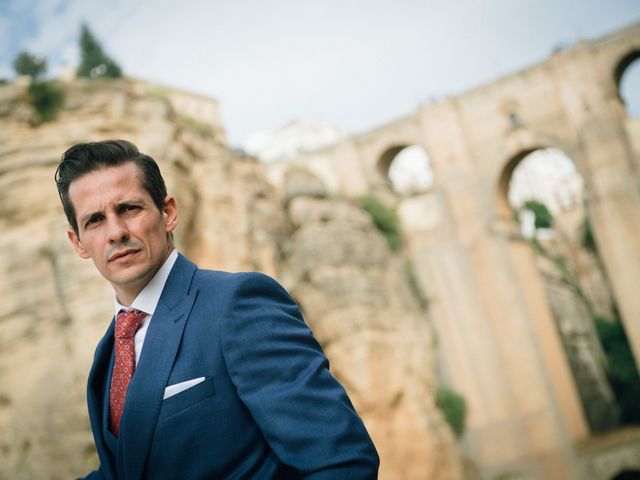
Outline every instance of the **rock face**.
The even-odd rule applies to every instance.
[[[604,432],[613,429],[619,422],[619,408],[606,375],[606,358],[593,322],[593,315],[589,308],[591,304],[579,286],[578,280],[571,281],[570,269],[575,269],[575,265],[567,266],[566,260],[569,256],[565,254],[567,247],[559,242],[545,241],[537,252],[536,264],[540,272],[551,309],[555,317],[557,326],[575,381],[590,428],[593,432]],[[559,269],[558,264],[564,266]],[[580,291],[581,295],[575,292]]]
[[[435,375],[432,333],[425,314],[413,296],[403,260],[391,252],[383,236],[375,229],[369,216],[351,201],[345,200],[312,198],[317,189],[311,188],[308,195],[300,195],[290,200],[287,212],[293,231],[285,252],[282,277],[290,291],[302,308],[308,322],[332,363],[332,372],[346,388],[372,435],[381,455],[381,478],[392,479],[435,478],[440,479],[460,479],[460,465],[454,449],[452,436],[434,403]],[[290,178],[297,183],[297,176]]]
[[[408,289],[402,260],[392,255],[361,209],[346,201],[323,199],[321,185],[300,175],[284,210],[284,199],[266,182],[261,166],[252,159],[229,151],[219,126],[210,129],[181,114],[171,100],[137,81],[76,81],[65,85],[67,103],[55,122],[34,126],[34,117],[20,86],[0,86],[0,287],[3,293],[0,312],[0,478],[25,479],[42,478],[65,479],[86,473],[98,465],[86,411],[85,391],[86,379],[96,345],[113,315],[112,290],[88,262],[78,259],[66,238],[67,226],[52,178],[61,153],[73,143],[110,138],[128,138],[157,160],[180,207],[180,225],[175,235],[178,248],[202,267],[235,270],[261,270],[278,278],[290,288],[331,360],[333,372],[346,387],[374,437],[383,460],[382,478],[459,478],[453,441],[433,403],[433,355],[429,327]],[[303,196],[310,187],[313,198]]]

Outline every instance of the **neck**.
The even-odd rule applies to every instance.
[[[134,283],[124,286],[112,285],[119,303],[125,307],[129,307],[140,293],[151,281],[167,260],[173,250],[173,246],[170,244],[165,255],[152,271],[149,272],[145,277]]]

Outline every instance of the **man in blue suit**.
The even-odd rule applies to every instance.
[[[298,307],[279,284],[265,275],[202,270],[174,250],[172,233],[179,221],[176,200],[168,194],[156,162],[127,141],[118,140],[75,145],[65,152],[56,173],[56,183],[69,224],[68,236],[79,256],[92,260],[101,274],[111,283],[115,292],[115,316],[96,351],[89,378],[87,392],[90,421],[101,466],[86,478],[96,479],[356,479],[376,479],[379,461],[373,444],[341,385],[331,376],[325,356],[303,320]]]

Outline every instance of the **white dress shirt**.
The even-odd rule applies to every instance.
[[[116,317],[121,310],[125,310],[136,309],[148,313],[144,319],[141,326],[136,333],[134,337],[135,347],[136,364],[137,366],[148,327],[162,292],[172,268],[178,257],[178,252],[174,249],[164,263],[151,280],[136,297],[129,307],[122,306],[115,295],[114,297],[115,313]]]

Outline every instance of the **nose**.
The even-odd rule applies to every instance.
[[[110,243],[118,243],[122,242],[127,241],[129,237],[127,224],[122,218],[117,215],[112,215],[107,218],[107,238]]]

